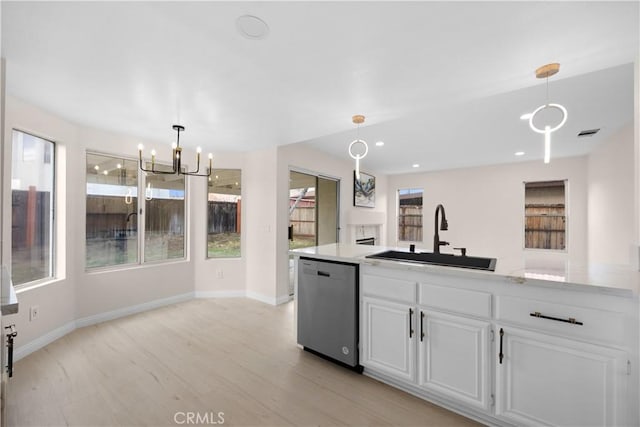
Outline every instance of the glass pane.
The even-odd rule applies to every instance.
[[[242,204],[241,191],[241,169],[214,169],[208,183],[208,190],[207,257],[241,257],[241,208]]]
[[[12,193],[12,281],[17,285],[53,276],[53,232],[54,182],[54,143],[19,131],[14,130],[12,136],[12,179],[11,183]]]
[[[316,223],[317,211],[316,203],[317,199],[317,176],[306,174],[294,171],[290,171],[289,180],[289,249],[295,249],[313,246],[317,246],[317,227]]]
[[[159,175],[147,174],[145,192],[145,233],[144,262],[180,258],[185,258],[185,175]]]
[[[565,233],[566,225],[565,200],[565,181],[548,181],[546,182],[533,182],[525,183],[525,248],[538,249],[564,250],[566,246]]]
[[[137,190],[138,170],[137,161],[90,153],[86,155],[86,265],[87,269],[124,264],[137,263],[138,245],[138,213]]]
[[[422,231],[423,189],[417,188],[412,189],[400,189],[398,192],[398,240],[402,241],[421,242],[423,238]]]

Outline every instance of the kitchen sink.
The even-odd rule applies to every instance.
[[[496,262],[496,258],[488,258],[447,254],[440,254],[428,252],[407,252],[391,250],[366,256],[366,258],[380,259],[402,261],[434,265],[484,270],[491,271],[495,271]]]

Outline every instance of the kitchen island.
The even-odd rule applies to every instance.
[[[638,400],[638,293],[640,273],[630,268],[609,266],[583,266],[558,263],[549,266],[537,259],[498,259],[494,272],[365,258],[369,255],[396,248],[372,246],[334,244],[290,251],[297,257],[359,264],[359,358],[365,374],[474,419],[493,425],[639,425]]]

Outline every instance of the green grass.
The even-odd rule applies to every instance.
[[[314,246],[316,246],[316,240],[315,236],[308,236],[294,235],[293,240],[289,241],[289,249],[296,249]]]
[[[241,257],[241,237],[240,233],[217,233],[208,235],[208,257],[211,258],[237,257]]]

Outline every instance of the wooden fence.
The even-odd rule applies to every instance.
[[[239,227],[240,223],[239,216],[239,203],[231,202],[214,202],[210,201],[208,204],[208,218],[212,219],[208,224],[208,233],[211,234],[235,232],[240,232]]]
[[[422,241],[423,237],[422,230],[423,229],[422,222],[422,206],[416,206],[406,205],[399,207],[398,230],[398,240],[403,241]]]
[[[565,229],[566,223],[565,208],[564,204],[545,205],[537,204],[529,204],[525,206],[525,248],[550,249],[561,250],[566,248],[565,236]]]
[[[22,248],[41,247],[48,246],[50,233],[49,226],[50,204],[51,196],[50,192],[36,191],[34,187],[28,191],[12,190],[12,248]]]
[[[316,211],[314,206],[304,206],[302,207],[298,206],[291,215],[289,224],[293,226],[293,236],[315,236],[316,232]]]

